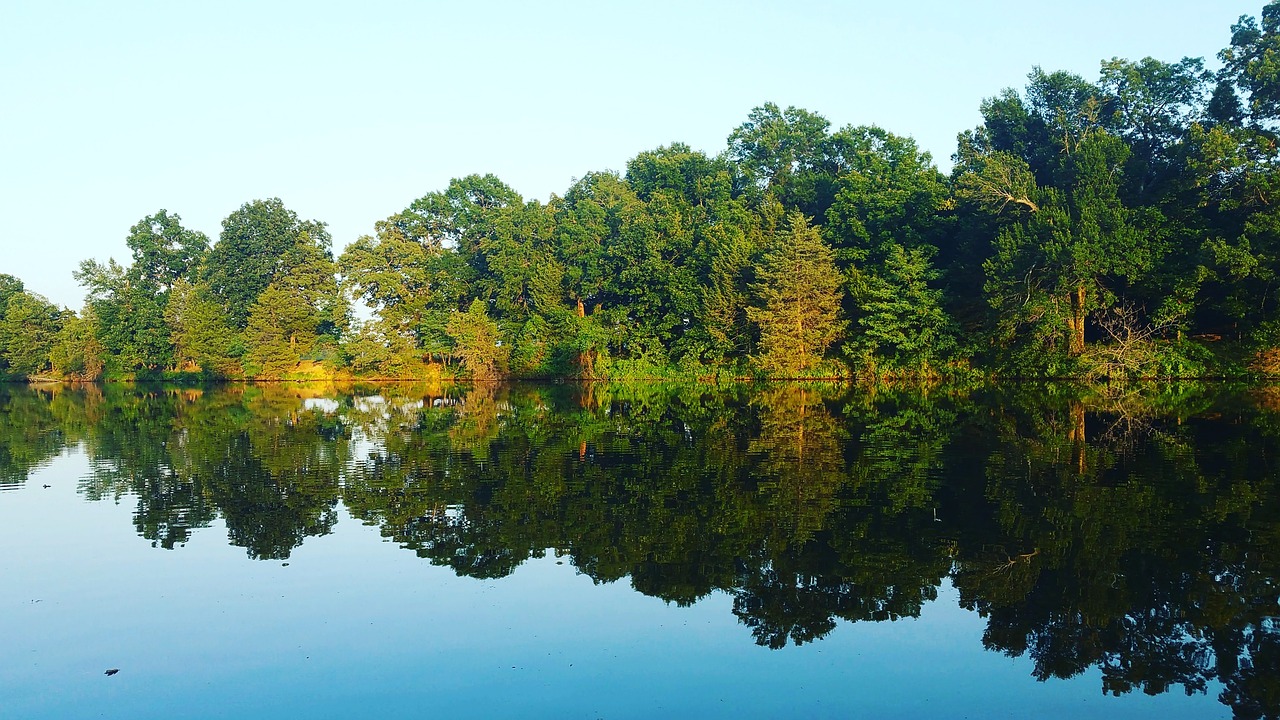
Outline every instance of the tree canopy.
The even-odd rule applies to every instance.
[[[949,173],[911,139],[873,125],[837,127],[816,111],[768,102],[751,110],[715,156],[677,141],[637,153],[621,171],[590,171],[545,201],[527,199],[492,173],[460,177],[394,211],[336,255],[324,222],[302,218],[277,198],[249,201],[227,215],[215,243],[162,209],[128,229],[129,262],[85,260],[76,275],[89,295],[82,313],[37,311],[17,278],[2,276],[0,306],[13,305],[0,372],[82,375],[92,367],[111,377],[154,377],[196,371],[207,377],[303,377],[316,372],[384,377],[464,376],[476,373],[533,377],[768,375],[885,378],[969,375],[1041,377],[1259,376],[1280,374],[1280,205],[1280,76],[1273,58],[1280,43],[1280,1],[1233,25],[1215,71],[1202,59],[1103,59],[1094,78],[1034,66],[1021,89],[1005,88],[978,103],[982,123],[959,134]]]

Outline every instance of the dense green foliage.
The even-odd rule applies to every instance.
[[[543,377],[742,376],[946,377],[979,372],[1005,376],[1114,378],[1280,374],[1280,209],[1280,77],[1272,67],[1280,40],[1280,1],[1234,26],[1214,72],[1200,58],[1103,61],[1097,80],[1034,68],[1023,91],[1005,90],[981,103],[982,125],[961,134],[949,175],[911,140],[873,126],[837,128],[816,112],[768,103],[752,110],[716,157],[677,143],[638,153],[621,173],[593,171],[547,202],[527,200],[492,174],[462,177],[397,211],[335,257],[325,223],[300,218],[277,199],[251,201],[229,215],[215,244],[163,209],[130,229],[131,263],[84,261],[77,275],[89,294],[81,316],[45,307],[10,277],[1,292],[0,371],[17,376],[156,377],[175,372],[227,378],[497,376]]]

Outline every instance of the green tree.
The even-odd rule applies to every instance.
[[[1244,16],[1233,26],[1230,45],[1218,54],[1224,65],[1219,76],[1220,80],[1239,89],[1246,98],[1245,109],[1249,118],[1256,124],[1265,125],[1280,119],[1280,64],[1276,59],[1280,51],[1280,3],[1273,0],[1262,8],[1261,23],[1254,17]]]
[[[1205,105],[1203,101],[1209,77],[1200,58],[1185,58],[1176,63],[1166,63],[1148,57],[1136,62],[1115,58],[1102,63],[1099,86],[1114,109],[1115,130],[1127,143],[1132,151],[1126,171],[1129,186],[1126,190],[1130,201],[1157,202],[1171,183],[1177,182],[1183,170],[1187,130]]]
[[[164,293],[179,279],[191,280],[208,250],[208,238],[201,232],[190,230],[182,226],[180,216],[163,210],[145,218],[131,228],[126,243],[132,252],[133,262],[129,270],[134,282],[156,293]]]
[[[913,140],[895,135],[877,127],[847,127],[835,134],[832,141],[839,146],[844,170],[839,178],[835,199],[825,217],[824,238],[835,248],[840,265],[875,266],[881,264],[897,247],[920,250],[932,256],[948,233],[950,221],[950,191],[945,178],[937,169],[929,153],[921,151]]]
[[[97,326],[98,321],[91,305],[87,305],[79,316],[69,315],[59,330],[50,352],[50,360],[55,372],[75,380],[99,380],[105,366],[105,350],[98,339],[100,332]]]
[[[900,373],[934,375],[958,354],[957,331],[953,320],[944,309],[942,292],[928,285],[938,275],[921,249],[906,250],[895,245],[880,268],[873,272],[854,272],[850,287],[857,316],[856,325],[858,329],[842,347],[846,356],[864,372],[874,376]]]
[[[407,220],[401,215],[378,222],[376,236],[362,236],[348,247],[338,261],[345,286],[375,313],[375,320],[363,326],[345,352],[358,359],[363,371],[375,368],[395,374],[412,373],[422,369],[423,364],[445,356],[450,345],[443,328],[451,311],[456,309],[465,284],[463,267],[457,254],[441,246],[438,239],[411,236],[406,231]]]
[[[415,221],[402,214],[377,223],[375,236],[362,236],[348,247],[338,261],[345,285],[376,314],[380,333],[396,348],[397,363],[412,365],[442,357],[448,349],[448,340],[442,331],[448,315],[459,306],[461,294],[466,290],[466,270],[458,254],[442,246],[439,238],[411,235],[410,230]]]
[[[248,322],[243,335],[247,365],[268,377],[278,377],[305,358],[336,360],[338,339],[349,325],[347,305],[339,290],[335,264],[328,251],[328,237],[312,238],[307,230],[302,230],[291,253],[290,264],[258,297],[250,309]]]
[[[498,324],[489,316],[485,303],[478,299],[473,301],[467,311],[454,313],[448,323],[447,330],[455,345],[454,354],[458,356],[474,378],[487,378],[505,373],[508,348],[502,344]]]
[[[1064,160],[1061,175],[1062,189],[1049,189],[1042,194],[1043,200],[1025,221],[1002,232],[997,240],[995,256],[987,262],[989,297],[1011,332],[1022,323],[1040,324],[1039,336],[1049,346],[1076,357],[1085,351],[1086,321],[1092,312],[1116,305],[1115,289],[1124,281],[1135,281],[1152,268],[1162,254],[1158,232],[1160,219],[1157,213],[1126,208],[1119,195],[1119,177],[1129,152],[1123,140],[1100,132],[1080,142]]]
[[[590,311],[599,327],[609,335],[610,352],[617,358],[660,366],[667,362],[694,320],[697,310],[697,275],[692,263],[697,213],[680,194],[654,185],[646,187],[652,194],[648,201],[639,197],[626,181],[612,173],[593,173],[576,183],[557,206],[555,265],[546,264],[548,280],[561,273],[562,297],[580,319]]]
[[[941,278],[931,263],[940,245],[947,241],[953,220],[950,189],[928,153],[922,152],[911,139],[900,137],[876,127],[848,127],[833,135],[832,144],[838,149],[843,170],[822,233],[835,249],[838,265],[845,270],[847,293],[845,310],[860,332],[853,333],[842,349],[851,362],[868,374],[931,373],[953,358],[957,350],[954,325],[946,310],[941,289],[930,286]]]
[[[0,273],[0,314],[4,311],[11,297],[25,290],[24,285],[20,279],[8,274]]]
[[[105,264],[92,260],[83,261],[74,276],[88,291],[86,304],[91,307],[97,319],[98,340],[106,351],[107,368],[115,375],[145,375],[157,372],[170,365],[173,359],[168,327],[165,322],[163,307],[168,295],[157,294],[155,287],[135,276],[130,269],[123,267],[112,258]]]
[[[0,320],[4,317],[10,299],[25,289],[21,280],[11,275],[0,273]],[[6,352],[4,351],[5,341],[4,336],[0,333],[0,376],[10,371]]]
[[[75,278],[88,290],[88,303],[93,310],[98,341],[105,350],[107,363],[117,375],[153,375],[174,362],[169,328],[164,321],[171,288],[179,281],[188,281],[194,276],[208,248],[207,238],[201,233],[184,228],[178,215],[161,210],[134,224],[126,240],[134,261],[126,268],[111,259],[105,265],[92,259],[82,262]]]
[[[264,290],[250,308],[247,325],[244,331],[246,370],[256,377],[279,378],[292,369],[313,349],[316,339],[316,311],[304,294],[295,291],[286,285],[273,283]]]
[[[175,365],[180,369],[195,367],[207,375],[218,377],[232,377],[240,374],[241,369],[237,357],[243,350],[239,332],[230,326],[220,304],[205,283],[192,284],[184,279],[177,279],[171,289],[165,311],[165,319],[174,348]]]
[[[50,354],[57,339],[58,333],[70,314],[58,308],[39,295],[24,291],[11,294],[6,304],[4,314],[0,321],[0,350],[10,373],[26,377],[38,376],[51,368]]]
[[[308,258],[316,247],[328,255],[331,239],[323,223],[312,220],[301,220],[277,198],[247,202],[223,220],[219,240],[208,254],[203,279],[222,304],[230,325],[238,330],[246,327],[250,310],[260,294],[277,278]]]
[[[696,252],[696,263],[699,280],[696,322],[685,335],[690,354],[696,354],[703,360],[717,363],[745,357],[751,352],[752,330],[746,311],[751,301],[750,285],[754,269],[752,261],[764,243],[763,221],[741,201],[734,199],[711,202],[706,226],[700,229],[701,239]]]
[[[759,353],[755,360],[762,369],[773,374],[788,376],[810,370],[820,363],[827,348],[839,338],[846,324],[839,319],[841,278],[835,266],[833,253],[802,214],[792,213],[788,218],[788,229],[777,234],[761,260],[753,290],[756,301],[746,312],[760,332]]]
[[[831,202],[833,191],[833,178],[838,172],[830,152],[828,130],[830,123],[820,115],[800,108],[789,107],[784,111],[773,103],[767,103],[752,110],[747,120],[730,134],[728,152],[754,186],[772,193],[788,209],[798,209],[811,216],[822,216]]]
[[[495,211],[508,207],[518,206],[523,203],[521,196],[491,173],[452,179],[446,191],[430,193],[414,201],[403,213],[405,234],[414,239],[440,244],[459,253],[478,278],[487,274],[483,254],[479,252],[479,242],[488,234]]]
[[[475,255],[487,270],[486,275],[476,279],[471,290],[476,296],[492,299],[501,319],[512,326],[525,323],[532,314],[548,315],[563,308],[563,285],[564,269],[553,253],[555,233],[555,216],[552,208],[533,201],[524,205],[501,208],[491,212],[487,229],[476,243]]]

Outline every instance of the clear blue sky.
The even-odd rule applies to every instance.
[[[34,291],[77,310],[84,295],[70,275],[84,257],[128,259],[125,237],[131,224],[164,207],[216,240],[222,218],[249,199],[279,197],[302,216],[329,222],[337,249],[372,229],[373,223],[460,175],[493,172],[528,198],[547,199],[590,170],[621,169],[638,152],[677,140],[714,154],[752,108],[767,101],[818,111],[836,126],[874,124],[914,138],[946,167],[957,132],[978,124],[978,102],[1006,87],[1021,87],[1033,64],[1095,78],[1101,59],[1212,57],[1228,42],[1230,25],[1242,14],[1259,15],[1263,0],[1091,0],[1059,3],[994,0],[899,0],[892,2],[441,2],[73,2],[8,0],[0,3],[0,271],[18,276]]]

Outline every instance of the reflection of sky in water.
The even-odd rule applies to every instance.
[[[1137,692],[1118,698],[1102,696],[1096,669],[1069,681],[1034,682],[1028,658],[1012,659],[982,649],[983,618],[960,608],[949,583],[915,621],[842,623],[824,640],[778,651],[758,647],[731,611],[731,598],[718,591],[692,607],[680,608],[633,591],[624,581],[598,585],[549,553],[499,581],[460,578],[382,540],[377,530],[342,514],[333,535],[309,538],[283,562],[247,560],[243,548],[229,546],[220,520],[175,552],[152,549],[129,522],[134,500],[92,503],[76,495],[76,483],[89,469],[84,455],[75,451],[33,474],[22,488],[0,497],[0,654],[0,718],[380,717],[886,717],[1097,717],[1206,718],[1230,716],[1211,684],[1208,694],[1185,697],[1179,688],[1152,698]]]

